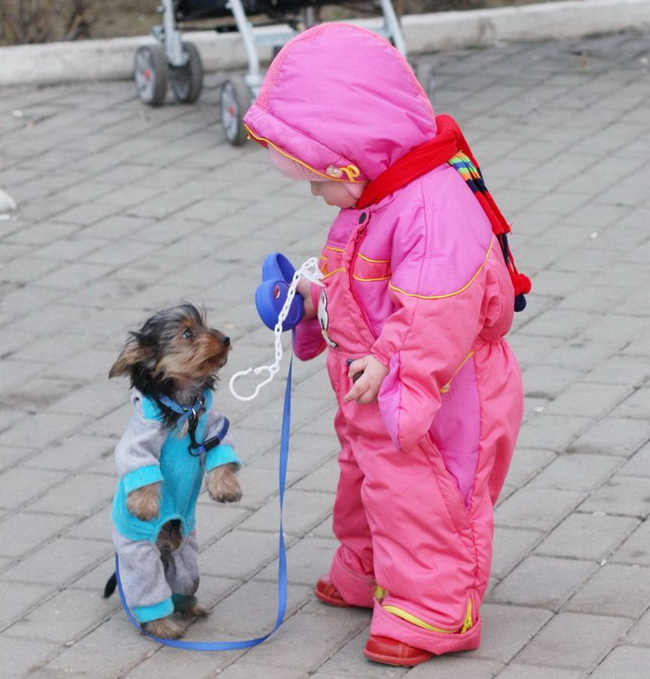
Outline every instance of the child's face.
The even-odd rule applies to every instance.
[[[353,208],[359,198],[352,195],[344,183],[331,181],[314,181],[310,182],[312,195],[322,197],[328,205],[344,208]]]

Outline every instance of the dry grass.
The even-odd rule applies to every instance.
[[[157,0],[0,0],[0,44],[13,44],[34,43],[91,38],[105,38],[147,34],[155,24],[159,23],[160,16],[157,11],[158,4]]]
[[[90,38],[108,38],[148,34],[153,26],[161,23],[158,10],[159,0],[0,0],[0,44],[14,44]],[[402,13],[416,13],[455,10],[465,10],[486,7],[521,5],[545,0],[393,0]],[[326,8],[321,12],[324,19],[339,19],[352,16],[363,16],[370,3],[356,3],[352,0],[349,5]],[[370,9],[373,14],[378,12],[374,9]],[[354,11],[355,7],[363,11]]]
[[[0,35],[6,43],[38,43],[59,40],[72,40],[89,36],[90,21],[89,5],[92,0],[1,0],[0,5]]]
[[[94,21],[92,27],[92,38],[99,38],[123,37],[148,34],[153,26],[161,23],[161,16],[157,10],[160,3],[156,0],[89,0],[93,6]]]

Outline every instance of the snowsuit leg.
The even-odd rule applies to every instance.
[[[198,552],[198,544],[195,531],[187,535],[180,546],[170,554],[162,558],[161,551],[155,543],[148,541],[134,541],[124,537],[114,529],[113,534],[114,543],[119,560],[120,576],[127,603],[139,623],[143,623],[166,617],[176,610],[181,611],[196,602],[195,594],[199,585]]]
[[[444,456],[431,435],[426,437],[407,455],[397,450],[386,429],[378,406],[343,402],[342,398],[349,386],[344,358],[339,352],[330,352],[329,368],[340,404],[336,425],[342,442],[341,473],[335,508],[336,533],[343,544],[334,559],[330,576],[346,601],[358,605],[373,572],[377,586],[371,630],[372,635],[390,637],[437,654],[475,648],[480,644],[480,605],[489,577],[493,528],[491,489],[494,485],[496,455],[503,457],[501,466],[507,467],[515,440],[498,436],[481,442],[473,488],[467,502],[461,494],[457,482],[447,469]],[[372,552],[372,570],[368,570],[367,559]],[[371,531],[371,546],[367,539],[366,526]],[[364,529],[360,536],[354,534],[360,525]],[[493,429],[488,424],[483,432]],[[518,426],[513,425],[513,438]],[[489,394],[485,394],[489,410]]]
[[[339,410],[334,421],[341,445],[339,457],[340,474],[333,515],[333,530],[341,544],[334,557],[330,573],[330,579],[347,602],[356,606],[373,608],[374,602],[374,572],[372,538],[361,496],[364,474],[359,468],[347,435],[347,427],[343,410]]]
[[[200,579],[198,563],[198,543],[195,530],[184,537],[180,546],[164,559],[165,577],[170,588],[173,593],[172,598],[175,610],[181,611],[197,602],[195,595],[198,588]]]
[[[113,539],[119,562],[119,572],[127,604],[140,624],[166,617],[173,612],[172,592],[165,577],[165,573],[160,551],[155,543],[148,541],[132,541],[120,534],[117,530],[113,529]]]

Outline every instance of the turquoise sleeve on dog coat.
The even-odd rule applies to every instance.
[[[183,426],[166,431],[162,426],[163,416],[155,401],[134,390],[132,397],[135,411],[130,423],[116,449],[116,461],[119,477],[118,486],[113,503],[112,519],[118,532],[130,540],[155,542],[161,527],[170,520],[177,519],[181,521],[183,537],[192,532],[195,526],[195,507],[205,471],[220,465],[232,462],[240,466],[229,435],[225,436],[221,444],[203,455],[191,455],[188,450],[191,442],[189,434],[181,435]],[[160,515],[151,521],[142,521],[127,511],[126,502],[128,494],[139,487],[161,481]],[[205,391],[205,410],[199,418],[195,434],[196,440],[200,441],[218,434],[225,419],[222,415],[210,412],[212,393]]]

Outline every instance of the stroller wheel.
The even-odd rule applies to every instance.
[[[168,68],[163,46],[159,44],[140,46],[136,52],[134,68],[134,78],[138,96],[143,103],[152,106],[160,106],[164,103],[168,81]]]
[[[187,63],[181,67],[170,67],[169,70],[171,88],[177,100],[182,103],[194,103],[199,97],[202,90],[203,82],[203,67],[199,51],[193,43],[187,42],[183,42],[183,48],[188,57]]]
[[[234,77],[223,84],[220,96],[221,119],[225,135],[228,142],[234,146],[238,146],[243,144],[247,137],[247,133],[243,124],[243,117],[250,105],[252,99],[250,90],[243,78],[239,77]]]

